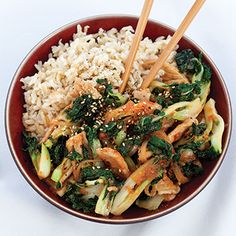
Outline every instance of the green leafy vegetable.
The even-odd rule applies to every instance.
[[[191,149],[194,153],[195,154],[198,152],[200,147],[202,146],[203,142],[190,142],[188,143],[187,143],[178,147],[177,149],[176,147],[176,151],[180,151],[182,149]]]
[[[202,53],[200,53],[198,57],[198,59],[201,63],[203,67],[204,71],[203,73],[202,80],[204,83],[209,83],[211,79],[212,75],[212,72],[210,67],[203,62],[202,57]]]
[[[134,138],[127,138],[123,141],[121,145],[115,148],[121,153],[121,155],[124,157],[129,156],[129,154],[135,146],[141,146],[142,141],[140,137],[138,136]]]
[[[105,79],[98,79],[97,82],[98,83],[104,86],[105,88],[102,93],[103,98],[106,105],[110,105],[114,107],[118,107],[122,105],[127,101],[127,97],[123,96],[121,93],[117,92],[113,92],[112,85],[108,83],[109,82]]]
[[[192,74],[199,75],[203,68],[203,74],[201,80],[204,83],[209,83],[211,79],[212,73],[211,68],[203,62],[202,57],[202,53],[199,54],[198,58],[195,57],[193,52],[191,49],[188,49],[184,50],[180,51],[182,52],[177,53],[175,59],[179,69],[182,72],[186,72]]]
[[[85,130],[89,145],[89,146],[92,150],[94,156],[96,156],[96,150],[97,148],[101,148],[101,144],[99,139],[98,138],[97,133],[97,129],[89,127],[90,126],[85,126],[84,129]]]
[[[73,122],[76,123],[84,124],[88,124],[89,126],[93,126],[95,122],[94,116],[95,118],[99,113],[100,115],[100,104],[99,99],[95,99],[89,94],[85,94],[75,99],[75,100],[73,103],[72,108],[70,108],[65,111],[67,114],[67,118]]]
[[[204,144],[204,140],[203,142],[197,141],[198,142],[193,142],[189,143],[179,146],[176,150],[177,153],[180,153],[181,150],[186,149],[191,149],[196,156],[201,159],[213,159],[217,157],[219,153],[215,150],[212,146],[204,150],[200,150],[200,147]]]
[[[96,196],[93,198],[85,199],[83,195],[79,193],[79,188],[75,185],[70,185],[67,190],[63,197],[72,207],[74,209],[79,211],[80,210],[86,213],[90,213],[94,212],[98,197]]]
[[[106,133],[111,139],[111,137],[115,137],[119,132],[122,128],[123,126],[123,122],[118,122],[112,121],[107,124],[103,125],[100,127],[100,131]]]
[[[205,123],[201,123],[197,125],[193,123],[192,128],[192,134],[198,136],[202,135],[206,129],[206,124]]]
[[[172,157],[172,159],[174,162],[178,162],[180,159],[180,154],[179,153],[175,153]]]
[[[182,101],[191,101],[195,99],[201,92],[201,88],[199,83],[197,81],[196,83],[188,84],[177,84],[171,85],[171,92],[170,90],[171,97],[172,102],[174,103]]]
[[[164,155],[168,160],[172,155],[172,146],[167,142],[166,141],[155,136],[151,136],[151,137],[148,142],[148,149],[153,152],[153,153],[158,155],[160,154]]]
[[[143,136],[158,130],[160,130],[161,126],[162,125],[161,120],[156,120],[155,117],[154,117],[150,115],[150,116],[143,117],[138,121],[137,125],[134,126],[132,133],[135,135],[141,135]]]
[[[84,160],[88,160],[89,158],[89,152],[87,148],[83,145],[82,147],[82,151],[84,159]]]
[[[57,182],[56,185],[56,189],[58,189],[62,187],[62,184],[59,182]]]
[[[114,175],[111,170],[98,168],[90,166],[88,167],[86,167],[81,170],[81,178],[83,183],[86,180],[93,180],[102,177],[106,178],[108,180],[113,180],[115,179]]]
[[[68,155],[68,151],[66,147],[66,142],[68,138],[69,137],[63,136],[59,136],[57,140],[53,140],[53,144],[51,148],[49,150],[50,155],[52,163],[57,166],[58,165],[62,162],[62,159]]]
[[[25,144],[25,148],[24,146],[23,151],[27,151],[26,152],[28,151],[30,154],[37,150],[39,148],[37,138],[35,137],[31,137],[24,131],[23,133],[22,131],[23,140]]]
[[[36,171],[38,171],[38,162],[41,157],[40,149],[40,145],[38,143],[37,139],[35,137],[31,137],[25,132],[22,133],[23,139],[24,144],[25,142],[25,148],[24,146],[23,151],[29,152],[33,165]]]
[[[168,94],[167,94],[166,90],[159,88],[155,87],[157,88],[155,88],[152,90],[152,94],[156,96],[156,102],[162,106],[162,108],[166,108],[167,107],[171,104],[172,104],[172,100],[171,102],[169,91]],[[154,113],[155,115],[155,112]]]
[[[77,151],[73,150],[70,154],[69,152],[68,158],[71,160],[82,161],[83,159],[83,158]]]
[[[163,176],[164,172],[162,168],[161,170],[160,168],[158,177],[153,180],[152,179],[151,185],[153,185],[157,183],[159,183],[157,182],[163,178]]]
[[[211,160],[217,158],[219,154],[212,145],[210,148],[209,146],[209,148],[202,151],[198,151],[197,154],[197,155],[199,158]]]
[[[153,113],[154,115],[163,116],[165,115],[165,112],[161,111],[163,110],[156,109]]]
[[[193,74],[197,74],[200,72],[201,68],[201,62],[195,58],[194,53],[191,49],[186,49],[179,52],[177,53],[175,57],[176,62],[180,71],[180,72],[184,73],[185,72]]]
[[[204,70],[203,77],[203,81],[206,83],[210,82],[212,76],[212,72],[210,67],[207,65],[203,63]]]
[[[175,103],[183,101],[192,101],[200,95],[201,91],[201,85],[199,81],[194,82],[196,83],[188,84],[172,84],[168,86],[168,91],[166,90],[162,90],[162,92],[159,88],[158,90],[154,89],[152,92],[156,97],[156,102],[161,105],[162,105],[163,108],[165,108]]]
[[[197,165],[196,165],[192,162],[188,163],[186,163],[182,168],[183,172],[186,177],[190,177],[199,175],[203,173],[203,168]]]
[[[156,96],[156,100],[158,104],[162,105],[163,108],[165,108],[175,103],[183,101],[192,101],[200,95],[201,91],[201,85],[199,81],[194,82],[196,83],[188,84],[172,84],[168,86],[169,90],[167,90],[169,91],[157,89],[159,90],[154,89],[152,93]]]

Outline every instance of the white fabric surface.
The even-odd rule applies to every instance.
[[[234,146],[236,136],[233,132],[230,146],[224,162],[217,174],[206,188],[190,202],[178,210],[164,217],[149,222],[131,225],[122,225],[116,226],[99,224],[79,219],[65,213],[53,206],[41,197],[32,189],[21,175],[12,158],[5,138],[4,121],[4,108],[7,91],[12,77],[18,65],[30,49],[40,40],[58,27],[80,18],[101,14],[139,14],[144,0],[68,0],[64,1],[56,0],[0,0],[0,91],[0,111],[1,115],[0,132],[0,235],[9,236],[21,235],[28,236],[41,235],[45,236],[52,235],[91,235],[102,236],[133,235],[137,236],[144,235],[207,236],[220,236],[224,235],[231,236],[236,235],[235,219],[236,201],[236,166]],[[236,3],[232,0],[208,0],[201,11],[192,24],[186,34],[199,44],[207,52],[217,65],[224,77],[230,91],[233,108],[236,102],[235,62],[236,54],[236,29],[235,25],[236,19]],[[156,0],[151,13],[151,18],[164,22],[176,28],[193,2],[189,0]]]

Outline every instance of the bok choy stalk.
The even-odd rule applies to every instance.
[[[196,99],[190,102],[179,102],[174,104],[163,110],[163,111],[165,114],[165,116],[168,116],[174,119],[181,121],[183,121],[189,118],[195,118],[198,116],[202,109],[200,98],[196,98]]]
[[[151,197],[145,200],[141,200],[139,199],[135,201],[137,202],[135,202],[138,207],[143,208],[149,210],[154,210],[158,209],[158,208],[164,199],[163,196],[157,194],[153,197]]]
[[[204,71],[206,74],[206,70],[208,70],[208,67],[205,67],[204,69],[203,63],[202,65],[199,61],[200,65],[200,69],[201,67],[199,74],[195,73],[192,78],[192,83],[199,83],[200,85],[201,91],[199,95],[199,99],[200,97],[202,108],[206,102],[208,94],[209,94],[210,90],[211,80],[210,82],[211,72],[207,72],[210,73],[205,79],[206,75],[204,77]]]
[[[205,104],[204,109],[205,120],[206,126],[201,135],[195,135],[190,141],[190,142],[180,145],[179,144],[180,148],[179,150],[184,149],[191,149],[198,158],[207,159],[212,159],[217,157],[222,151],[222,138],[224,130],[224,121],[221,116],[217,113],[215,106],[215,102],[213,99],[209,99],[209,101]],[[208,142],[210,143],[210,147],[208,148],[205,147]],[[204,150],[201,149],[203,148]]]
[[[198,57],[199,58],[195,57],[194,52],[190,49],[185,49],[178,53],[177,54],[175,58],[177,65],[179,69],[182,73],[184,72],[189,74],[193,74],[192,80],[192,84],[198,84],[200,87],[201,91],[199,95],[199,97],[201,101],[202,107],[203,107],[206,102],[206,100],[210,90],[210,86],[212,73],[210,68],[202,61],[202,54],[200,53]]]
[[[117,134],[114,140],[115,144],[119,146],[123,142],[127,135],[125,131],[126,130],[120,130]]]
[[[98,199],[97,196],[89,198],[85,195],[81,194],[81,189],[76,184],[72,184],[68,186],[66,192],[63,197],[67,203],[71,204],[71,205],[73,209],[80,211],[80,210],[86,213],[89,212],[94,212],[95,207]]]
[[[99,197],[96,205],[95,210],[96,213],[104,216],[108,216],[111,210],[112,205],[114,200],[115,194],[117,192],[111,191],[109,193],[108,189],[108,185],[105,185]]]
[[[90,149],[91,148],[94,158],[96,155],[96,149],[101,148],[101,143],[99,139],[98,138],[97,133],[97,129],[89,127],[90,126],[85,126],[85,130],[89,145]]]
[[[64,158],[61,164],[56,167],[53,172],[51,176],[51,178],[54,182],[58,183],[56,182],[60,182],[59,181],[62,176],[63,172],[63,169],[64,163],[69,159],[65,158]]]
[[[42,143],[41,146],[41,154],[39,158],[38,159],[38,168],[37,173],[40,179],[43,179],[48,177],[50,173],[51,169],[51,161],[49,152],[46,146]]]
[[[217,113],[215,106],[215,102],[213,99],[209,99],[204,108],[204,111],[206,120],[207,128],[203,135],[206,138],[208,136],[208,132],[210,131],[209,136],[211,147],[217,154],[220,154],[222,151],[222,138],[224,130],[224,121],[222,117]]]
[[[51,169],[51,161],[49,152],[45,144],[41,143],[43,144],[40,145],[35,137],[31,137],[25,132],[23,132],[23,139],[25,143],[25,147],[23,150],[29,152],[32,162],[39,178],[42,179],[43,179],[49,176]],[[40,149],[41,147],[41,151],[40,153]]]
[[[160,167],[157,162],[156,163],[154,158],[149,160],[142,165],[135,171],[133,172],[125,182],[122,188],[121,189],[117,194],[115,198],[111,209],[111,213],[115,215],[119,215],[123,213],[125,211],[132,205],[142,192],[148,184],[150,184],[152,180],[156,178],[158,174],[158,168],[161,168]]]

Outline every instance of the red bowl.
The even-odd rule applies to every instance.
[[[100,16],[76,21],[60,28],[45,38],[34,47],[21,63],[15,74],[9,89],[6,105],[5,115],[6,133],[10,149],[15,162],[22,174],[31,186],[44,198],[59,208],[75,216],[89,220],[104,223],[112,223],[116,224],[127,223],[134,223],[153,219],[169,213],[184,205],[197,195],[210,181],[216,173],[224,158],[230,140],[232,121],[232,113],[229,95],[223,79],[220,73],[212,61],[198,45],[188,38],[184,37],[179,43],[180,49],[190,48],[196,53],[203,52],[203,59],[211,67],[213,72],[212,83],[212,87],[210,96],[216,100],[216,106],[219,113],[223,118],[225,122],[225,129],[223,137],[223,151],[221,155],[218,159],[213,161],[203,162],[204,170],[204,174],[195,178],[190,182],[181,187],[181,191],[173,201],[162,204],[158,210],[154,211],[149,211],[136,207],[132,207],[120,216],[114,216],[104,217],[93,214],[87,214],[73,210],[70,206],[59,197],[51,192],[46,184],[38,179],[34,172],[31,160],[27,154],[22,151],[22,138],[21,134],[23,130],[22,118],[24,99],[22,87],[20,79],[26,76],[33,75],[36,71],[34,65],[39,61],[46,61],[50,52],[52,46],[57,44],[61,38],[63,42],[67,42],[72,39],[72,35],[76,32],[76,27],[79,23],[82,27],[88,25],[90,26],[88,33],[95,33],[101,28],[108,30],[113,27],[120,29],[125,26],[130,25],[135,28],[137,24],[138,18],[130,16]],[[157,22],[149,20],[144,35],[154,40],[159,36],[165,36],[172,35],[174,30],[167,26]]]

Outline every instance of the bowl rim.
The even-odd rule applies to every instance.
[[[5,105],[5,132],[7,139],[8,145],[12,156],[16,165],[25,179],[37,193],[46,200],[58,208],[72,215],[83,219],[88,220],[99,223],[114,224],[124,224],[137,223],[155,219],[168,214],[174,211],[183,206],[199,194],[209,183],[215,175],[222,163],[225,157],[230,142],[232,130],[232,107],[229,93],[222,75],[219,70],[215,64],[205,51],[193,40],[189,37],[185,35],[183,37],[184,39],[194,45],[199,51],[203,52],[204,55],[209,61],[214,68],[219,78],[219,81],[223,88],[225,92],[226,96],[227,105],[229,109],[229,120],[228,127],[229,131],[226,139],[225,146],[222,153],[215,166],[209,175],[199,187],[185,199],[174,206],[159,213],[152,214],[152,215],[135,218],[127,219],[114,219],[98,217],[84,214],[62,205],[50,197],[35,184],[30,177],[26,172],[20,163],[17,156],[12,143],[9,127],[9,106],[16,80],[22,68],[25,63],[34,53],[38,48],[46,42],[52,37],[58,33],[68,28],[73,25],[79,24],[84,21],[111,18],[124,17],[137,20],[138,16],[130,14],[100,14],[98,15],[86,17],[73,21],[62,26],[50,33],[39,41],[28,53],[22,60],[12,78],[7,94]],[[150,18],[149,21],[154,23],[159,24],[171,31],[175,31],[175,28],[156,20]]]

